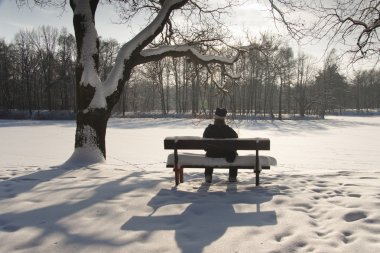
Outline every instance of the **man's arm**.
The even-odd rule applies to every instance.
[[[238,134],[234,131],[235,130],[230,127],[229,128],[230,130],[230,134],[229,138],[238,138]]]
[[[204,138],[208,138],[210,135],[210,126],[209,126],[204,130],[203,137]]]

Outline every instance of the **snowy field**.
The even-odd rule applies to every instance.
[[[69,158],[73,150],[75,126],[74,121],[0,121],[0,252],[129,252],[133,253],[178,252],[186,253],[209,252],[318,252],[322,253],[341,252],[379,253],[380,246],[380,117],[331,117],[325,120],[285,121],[230,122],[241,137],[266,137],[271,139],[271,150],[261,153],[275,157],[279,165],[261,173],[261,187],[254,187],[254,174],[245,170],[238,174],[238,184],[227,184],[227,170],[216,170],[212,185],[203,184],[203,171],[199,169],[185,169],[185,183],[174,188],[173,172],[164,165],[169,151],[163,149],[163,140],[166,136],[185,135],[201,136],[208,122],[182,119],[110,119],[107,135],[107,163],[92,165],[84,168],[59,166]]]

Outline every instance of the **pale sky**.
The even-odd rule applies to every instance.
[[[64,10],[49,7],[44,9],[36,7],[32,8],[24,7],[19,9],[15,3],[15,0],[0,0],[0,38],[4,38],[7,42],[11,42],[15,34],[22,29],[33,29],[43,25],[47,25],[58,28],[66,27],[70,33],[74,34],[74,31],[72,23],[72,12],[69,6]],[[117,25],[111,22],[113,21],[117,21],[117,17],[113,10],[113,8],[105,6],[100,6],[97,11],[96,16],[96,25],[100,36],[107,38],[114,38],[121,42],[126,42],[130,36],[129,29],[126,25]]]
[[[15,0],[0,0],[0,38],[5,39],[8,43],[12,41],[16,33],[23,29],[33,29],[43,25],[47,25],[58,28],[66,27],[69,32],[73,34],[72,16],[72,12],[68,4],[66,10],[56,9],[49,7],[42,9],[36,7],[32,8],[24,7],[20,9],[16,6]],[[270,14],[266,9],[266,7],[261,5],[254,1],[250,1],[249,3],[234,9],[234,11],[226,21],[231,28],[234,37],[239,38],[239,36],[245,38],[245,31],[249,31],[252,36],[257,35],[261,32],[269,32],[281,35],[281,25],[276,27]],[[98,31],[98,35],[104,38],[114,38],[120,43],[127,42],[135,34],[139,31],[144,23],[144,17],[140,17],[141,20],[137,20],[132,27],[122,24],[116,24],[118,17],[112,6],[106,5],[100,5],[97,10],[96,17],[96,26]],[[313,44],[313,45],[304,46],[300,49],[307,54],[312,56],[320,65],[323,61],[325,47],[323,43]],[[291,45],[297,54],[298,49],[295,42],[289,39],[285,39]],[[282,32],[285,37],[287,32]]]
[[[9,43],[20,29],[32,29],[44,25],[48,25],[59,28],[65,26],[69,32],[73,33],[72,18],[72,12],[69,6],[65,10],[50,8],[41,9],[37,7],[29,8],[27,6],[19,9],[15,3],[15,0],[0,0],[0,28],[1,26],[0,38],[4,38]],[[256,3],[250,3],[236,9],[236,13],[231,14],[231,18],[228,22],[232,28],[232,32],[239,36],[243,35],[245,30],[249,30],[256,34],[267,31],[278,32],[275,27],[271,18],[263,6]],[[116,24],[118,17],[112,6],[106,5],[100,5],[97,10],[96,15],[96,24],[99,35],[106,38],[114,38],[122,43],[128,41],[131,35],[139,31],[139,25],[144,24],[142,19],[140,24],[133,27],[130,27],[124,24]]]

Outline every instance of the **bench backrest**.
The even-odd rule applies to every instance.
[[[203,138],[201,137],[177,136],[175,137],[168,137],[164,139],[164,149],[191,149],[195,150],[200,149],[206,149],[215,148],[235,150],[270,150],[270,140],[266,138],[235,138],[221,139]]]

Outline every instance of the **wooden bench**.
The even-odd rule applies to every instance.
[[[270,169],[270,166],[274,166],[278,164],[275,158],[268,156],[259,156],[259,150],[270,150],[270,140],[266,138],[245,138],[217,139],[197,137],[187,136],[176,136],[174,137],[168,137],[164,139],[164,149],[173,149],[174,153],[168,155],[166,167],[172,167],[175,174],[175,181],[176,185],[184,181],[183,174],[183,168],[203,168],[207,167],[220,168],[227,168],[234,167],[240,169],[253,169],[256,176],[256,186],[259,186],[259,176],[262,169]],[[223,158],[213,158],[207,157],[203,154],[179,154],[177,150],[204,150],[215,147],[226,150],[255,150],[255,155],[238,155],[232,164],[228,162]]]

